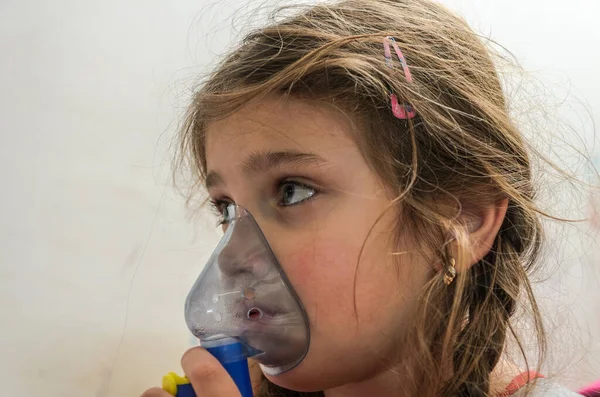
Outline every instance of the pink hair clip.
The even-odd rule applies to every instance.
[[[386,63],[389,68],[393,69],[390,42],[393,47],[397,55],[402,66],[407,83],[412,83],[412,76],[408,67],[405,59],[400,49],[396,43],[394,38],[390,36],[386,36],[383,41]],[[398,102],[397,94],[390,94],[392,108],[392,112],[397,119],[404,119],[413,118],[416,116],[416,112],[412,106],[407,104],[401,106]]]

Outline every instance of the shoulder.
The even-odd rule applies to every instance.
[[[526,388],[524,387],[519,390],[510,396],[514,397],[520,397],[524,396],[531,397],[581,397],[581,395],[575,392],[569,390],[564,387],[552,382],[547,379],[542,378],[536,380],[534,385],[529,393],[530,394],[526,394]]]

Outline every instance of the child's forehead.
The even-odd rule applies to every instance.
[[[322,148],[346,146],[354,143],[350,130],[352,126],[352,121],[340,111],[327,106],[300,100],[290,99],[283,100],[275,98],[270,98],[253,102],[246,105],[233,114],[223,119],[208,124],[206,131],[206,142],[207,154],[212,150],[219,150],[226,147],[230,150],[241,148],[272,146],[294,149],[301,149],[307,147],[318,147]]]
[[[246,107],[227,118],[209,125],[206,132],[205,151],[206,168],[209,173],[215,173],[228,180],[241,171],[252,168],[247,164],[277,164],[277,166],[263,168],[275,169],[286,164],[286,169],[308,169],[333,172],[342,168],[359,170],[365,162],[353,136],[349,131],[351,124],[337,112],[320,109],[313,106],[306,106],[302,102],[282,104],[274,102],[272,104],[264,103],[260,106]],[[290,110],[288,114],[282,110]]]

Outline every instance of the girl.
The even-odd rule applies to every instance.
[[[407,396],[571,396],[576,395],[502,359],[509,336],[521,344],[510,321],[520,299],[529,305],[535,332],[529,336],[544,354],[544,332],[527,273],[536,263],[542,237],[528,151],[518,128],[510,119],[500,81],[489,51],[464,21],[430,0],[345,0],[337,3],[317,5],[247,35],[239,48],[233,49],[194,97],[182,136],[181,149],[221,215],[233,203],[244,206],[255,218],[307,314],[311,341],[306,355],[296,367],[279,375],[259,374],[258,396],[394,397]],[[185,353],[181,363],[199,397],[236,397],[240,393],[216,359],[199,347]],[[150,389],[143,396],[168,397],[161,389]]]

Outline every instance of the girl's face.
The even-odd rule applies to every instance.
[[[362,156],[350,132],[351,122],[339,112],[302,101],[268,98],[248,105],[230,117],[209,125],[206,139],[207,187],[213,203],[222,211],[228,204],[234,202],[248,209],[257,221],[308,314],[311,340],[308,354],[297,368],[269,380],[284,387],[299,390],[323,390],[376,377],[390,368],[389,351],[402,352],[398,344],[409,321],[409,313],[415,302],[416,293],[426,281],[431,267],[416,254],[408,232],[400,238],[400,247],[395,237],[396,227],[403,222],[396,206],[390,206],[393,198]]]

